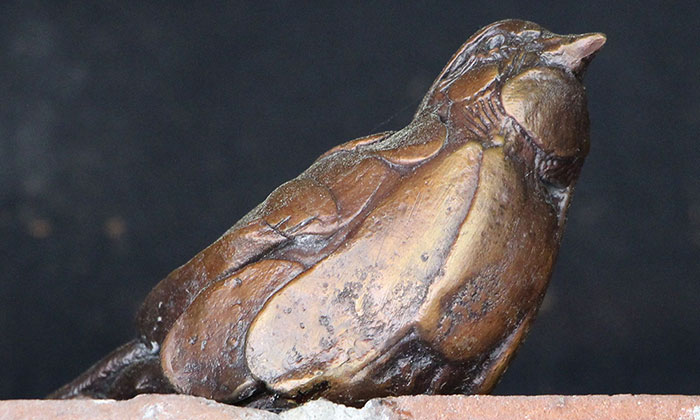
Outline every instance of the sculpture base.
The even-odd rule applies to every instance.
[[[321,400],[310,402],[300,407],[278,414],[252,409],[230,406],[202,398],[178,395],[159,395],[151,394],[138,396],[127,401],[101,400],[9,400],[0,402],[0,419],[59,419],[63,420],[102,419],[228,419],[269,420],[334,419],[373,419],[438,418],[447,420],[468,418],[478,420],[513,419],[564,420],[587,419],[675,419],[700,420],[700,396],[658,395],[522,396],[418,396],[378,399],[370,401],[363,409],[351,408]]]

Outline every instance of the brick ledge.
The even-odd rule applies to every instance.
[[[349,420],[384,419],[501,420],[536,420],[590,420],[605,419],[628,420],[653,419],[700,420],[700,396],[664,395],[612,395],[564,396],[558,395],[532,396],[412,396],[371,400],[363,409],[351,408],[321,400],[308,403],[303,406],[278,415],[262,411],[225,405],[201,398],[177,395],[142,395],[130,400],[124,401],[102,400],[70,400],[58,401],[36,400],[14,400],[0,401],[0,419],[53,419],[68,420],[107,419],[145,419],[160,420],[191,419],[205,420],[209,419],[290,420],[313,419],[338,419]]]

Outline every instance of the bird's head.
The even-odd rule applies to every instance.
[[[528,173],[534,174],[555,197],[557,207],[566,206],[570,189],[576,179],[589,148],[589,120],[582,78],[587,65],[606,40],[604,34],[557,35],[532,22],[516,20],[507,20],[494,23],[477,32],[458,50],[433,84],[418,112],[436,112],[455,134],[454,138],[479,141],[486,147],[503,147],[507,156],[522,163]]]

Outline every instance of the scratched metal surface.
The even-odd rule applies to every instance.
[[[696,393],[700,385],[700,281],[700,147],[696,141],[700,126],[700,89],[693,69],[700,68],[700,45],[693,31],[700,16],[699,7],[688,0],[666,9],[651,1],[629,9],[617,3],[568,1],[528,8],[514,1],[438,8],[427,4],[298,9],[290,2],[267,8],[242,3],[224,8],[127,6],[107,1],[98,7],[76,2],[70,7],[49,6],[41,2],[4,3],[0,8],[0,318],[0,398],[37,397],[57,387],[133,335],[132,321],[137,306],[155,283],[214,239],[282,182],[306,168],[316,156],[341,141],[405,125],[428,86],[454,50],[479,27],[507,16],[532,20],[558,33],[605,31],[609,41],[589,69],[586,79],[592,124],[592,147],[580,180],[552,284],[537,322],[496,393]]]

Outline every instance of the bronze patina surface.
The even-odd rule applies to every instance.
[[[545,292],[560,243],[573,190],[589,146],[589,123],[582,77],[587,64],[606,41],[603,34],[558,36],[531,22],[508,20],[489,25],[472,36],[455,54],[429,90],[410,124],[400,131],[382,133],[347,142],[325,153],[298,177],[280,186],[215,242],[160,282],[150,293],[138,314],[139,337],[118,349],[74,381],[55,392],[52,397],[126,398],[144,392],[179,392],[232,403],[271,408],[319,397],[356,406],[373,397],[410,394],[487,393],[493,388],[529,328]]]

